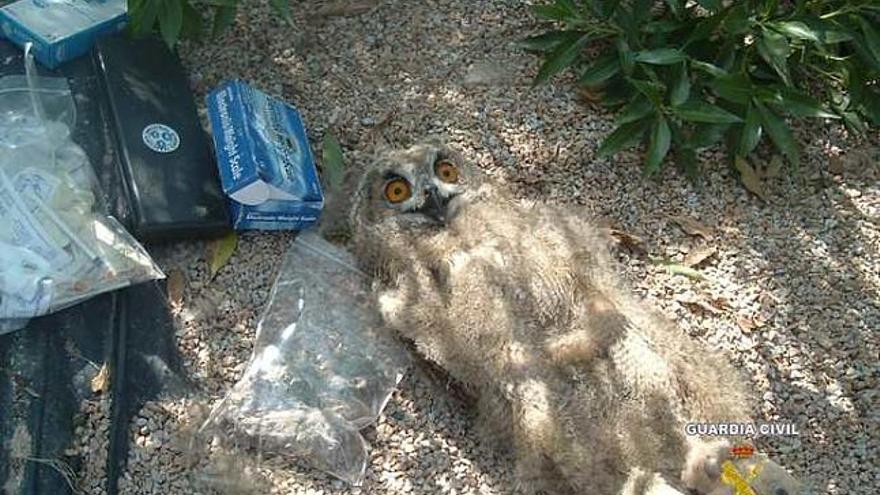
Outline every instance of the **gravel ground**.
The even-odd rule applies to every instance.
[[[635,151],[608,160],[595,157],[596,144],[612,129],[610,116],[578,99],[567,79],[534,89],[529,86],[539,63],[511,43],[537,29],[525,2],[445,0],[410,2],[398,0],[352,0],[333,3],[295,2],[293,27],[281,24],[263,4],[243,8],[234,27],[217,44],[185,47],[183,55],[199,97],[226,78],[240,77],[296,105],[302,112],[316,151],[323,135],[331,131],[343,145],[349,166],[363,165],[379,146],[404,146],[431,133],[457,144],[468,158],[513,187],[520,196],[576,206],[623,233],[618,251],[625,275],[636,290],[697,338],[723,350],[748,374],[762,399],[754,411],[758,420],[796,423],[800,436],[762,438],[757,444],[823,494],[873,495],[880,486],[878,408],[880,301],[880,160],[877,143],[853,142],[838,128],[816,122],[799,132],[806,157],[801,175],[783,174],[768,181],[768,205],[738,186],[716,152],[705,152],[705,182],[697,188],[669,169],[656,180],[642,180]],[[250,353],[257,321],[290,235],[252,233],[243,235],[237,253],[212,281],[208,278],[204,243],[182,243],[156,252],[166,272],[179,272],[186,282],[175,308],[181,354],[196,392],[184,397],[172,389],[164,399],[147,405],[131,426],[134,443],[120,491],[127,494],[225,493],[368,494],[517,494],[509,459],[478,441],[468,408],[418,367],[406,377],[376,426],[366,432],[373,449],[365,486],[354,489],[294,462],[278,459],[217,458],[208,463],[199,453],[212,446],[191,446],[193,426],[242,372]],[[705,281],[678,275],[650,261],[653,257],[693,264],[705,275]],[[93,434],[101,434],[100,419],[92,419],[80,445],[87,451]],[[91,492],[88,473],[81,486]]]

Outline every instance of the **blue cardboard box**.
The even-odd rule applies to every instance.
[[[323,209],[324,199],[308,140],[300,115],[293,107],[258,90],[239,80],[223,82],[206,97],[215,150],[223,191],[227,197],[233,226],[237,230],[257,229],[264,230],[301,230],[316,223]]]
[[[0,8],[0,29],[5,37],[23,49],[27,41],[33,44],[32,51],[37,61],[49,68],[55,68],[62,63],[86,54],[99,36],[121,31],[127,23],[126,0],[21,0]]]

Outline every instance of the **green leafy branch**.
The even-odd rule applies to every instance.
[[[169,47],[173,47],[181,39],[200,40],[206,35],[218,36],[234,22],[240,0],[126,0],[130,20],[129,29],[132,34],[139,37],[158,31]],[[269,0],[270,4],[277,15],[287,22],[291,22],[289,0]]]
[[[532,8],[537,17],[554,23],[553,29],[523,41],[524,47],[544,57],[534,83],[543,83],[565,70],[574,71],[579,85],[601,95],[603,104],[617,110],[615,128],[599,147],[599,155],[608,156],[640,144],[645,144],[644,173],[656,174],[669,154],[690,177],[698,175],[697,151],[723,141],[732,160],[749,156],[766,136],[795,169],[800,163],[800,149],[787,119],[813,118],[841,120],[853,133],[863,133],[880,122],[880,12],[877,1],[808,1],[750,0],[733,2],[668,0],[659,3],[652,0],[559,0]],[[587,48],[600,55],[588,58]]]

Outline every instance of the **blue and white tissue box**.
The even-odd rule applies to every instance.
[[[232,80],[223,83],[206,97],[214,145],[223,191],[227,197],[233,226],[237,230],[302,230],[316,223],[323,209],[324,197],[302,119],[295,108],[252,87],[240,80]]]
[[[32,52],[39,63],[53,69],[65,62],[85,54],[89,51],[98,37],[121,31],[127,23],[127,13],[126,0],[20,0],[0,8],[0,29],[5,37],[22,48],[29,42],[33,43]]]

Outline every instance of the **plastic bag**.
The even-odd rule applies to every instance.
[[[356,269],[350,255],[309,231],[299,235],[286,255],[267,307],[258,327],[254,353],[242,378],[213,410],[204,427],[218,427],[224,438],[258,447],[261,452],[288,454],[304,458],[313,466],[355,485],[362,483],[368,459],[367,443],[358,431],[376,420],[402,377],[408,362],[406,353],[395,340],[382,329],[378,311],[371,307],[363,273]]]
[[[0,334],[23,327],[30,318],[58,311],[101,293],[165,276],[144,249],[114,218],[107,216],[94,173],[85,152],[71,139],[71,130],[76,121],[76,108],[66,79],[38,77],[32,57],[26,49],[26,75],[0,77]]]

